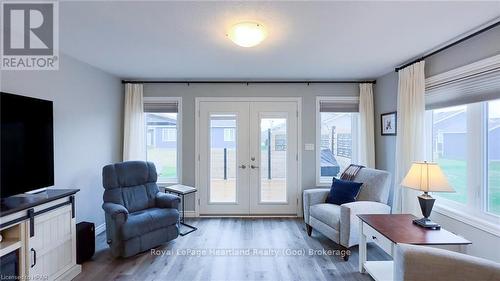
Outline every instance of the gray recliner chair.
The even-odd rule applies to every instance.
[[[157,173],[154,164],[150,162],[134,161],[126,162],[108,165],[103,168],[103,185],[105,189],[103,197],[104,203],[102,207],[105,212],[107,242],[110,246],[112,255],[116,257],[128,257],[147,250],[178,237],[179,233],[179,218],[178,205],[181,199],[176,196],[160,192],[156,183],[157,179]]]
[[[391,182],[391,174],[385,171],[367,168],[363,168],[358,173],[353,181],[363,183],[363,185],[357,197],[357,201],[340,205],[330,204],[325,202],[331,188],[316,188],[304,190],[303,195],[303,203],[304,219],[308,235],[311,236],[312,230],[318,231],[339,245],[347,249],[358,244],[359,232],[359,221],[358,214],[389,214],[392,208],[387,204]],[[349,256],[345,254],[344,259],[348,260]]]

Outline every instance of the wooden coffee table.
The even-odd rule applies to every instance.
[[[357,215],[360,219],[359,234],[360,232],[359,249],[359,271],[362,273],[368,272],[376,281],[386,281],[393,280],[393,261],[367,261],[367,251],[366,242],[374,242],[387,253],[393,257],[395,249],[397,244],[429,245],[466,245],[471,244],[471,242],[442,228],[439,230],[429,230],[413,224],[412,220],[417,217],[409,214],[373,214],[371,215]]]

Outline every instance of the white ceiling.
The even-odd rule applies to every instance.
[[[60,7],[60,43],[62,52],[123,78],[174,79],[364,79],[375,78],[388,72],[399,64],[495,18],[500,16],[500,1],[486,2],[276,2],[195,2],[138,1],[92,2],[61,2]],[[268,38],[259,46],[252,48],[240,48],[225,37],[225,33],[229,26],[242,20],[258,20],[268,28]]]

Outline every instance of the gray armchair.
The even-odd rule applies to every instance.
[[[483,281],[489,281],[500,280],[500,264],[487,260],[446,250],[414,245],[399,244],[396,248],[394,259],[394,281],[425,281],[429,280],[438,281],[446,281],[450,280],[459,281],[466,281],[470,280]]]
[[[103,168],[103,185],[105,189],[103,197],[104,202],[102,206],[105,212],[107,242],[110,246],[112,255],[116,257],[128,257],[147,250],[178,237],[179,231],[178,223],[179,219],[178,205],[180,201],[180,197],[160,192],[156,183],[157,175],[154,164],[150,162],[134,161],[126,162],[108,165]]]
[[[359,233],[358,235],[359,223],[358,214],[386,214],[390,213],[391,209],[387,204],[391,182],[391,177],[389,173],[385,171],[367,168],[362,168],[356,176],[353,181],[363,183],[356,202],[339,205],[324,203],[331,188],[316,188],[304,190],[303,195],[303,204],[304,218],[308,235],[311,236],[313,229],[318,231],[336,243],[346,248],[348,248],[358,244]],[[347,254],[344,259],[348,259]]]

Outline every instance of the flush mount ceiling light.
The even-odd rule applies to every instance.
[[[236,44],[242,47],[252,47],[257,45],[263,41],[266,37],[267,33],[263,25],[259,23],[255,22],[241,22],[232,26],[227,34],[227,37]]]

